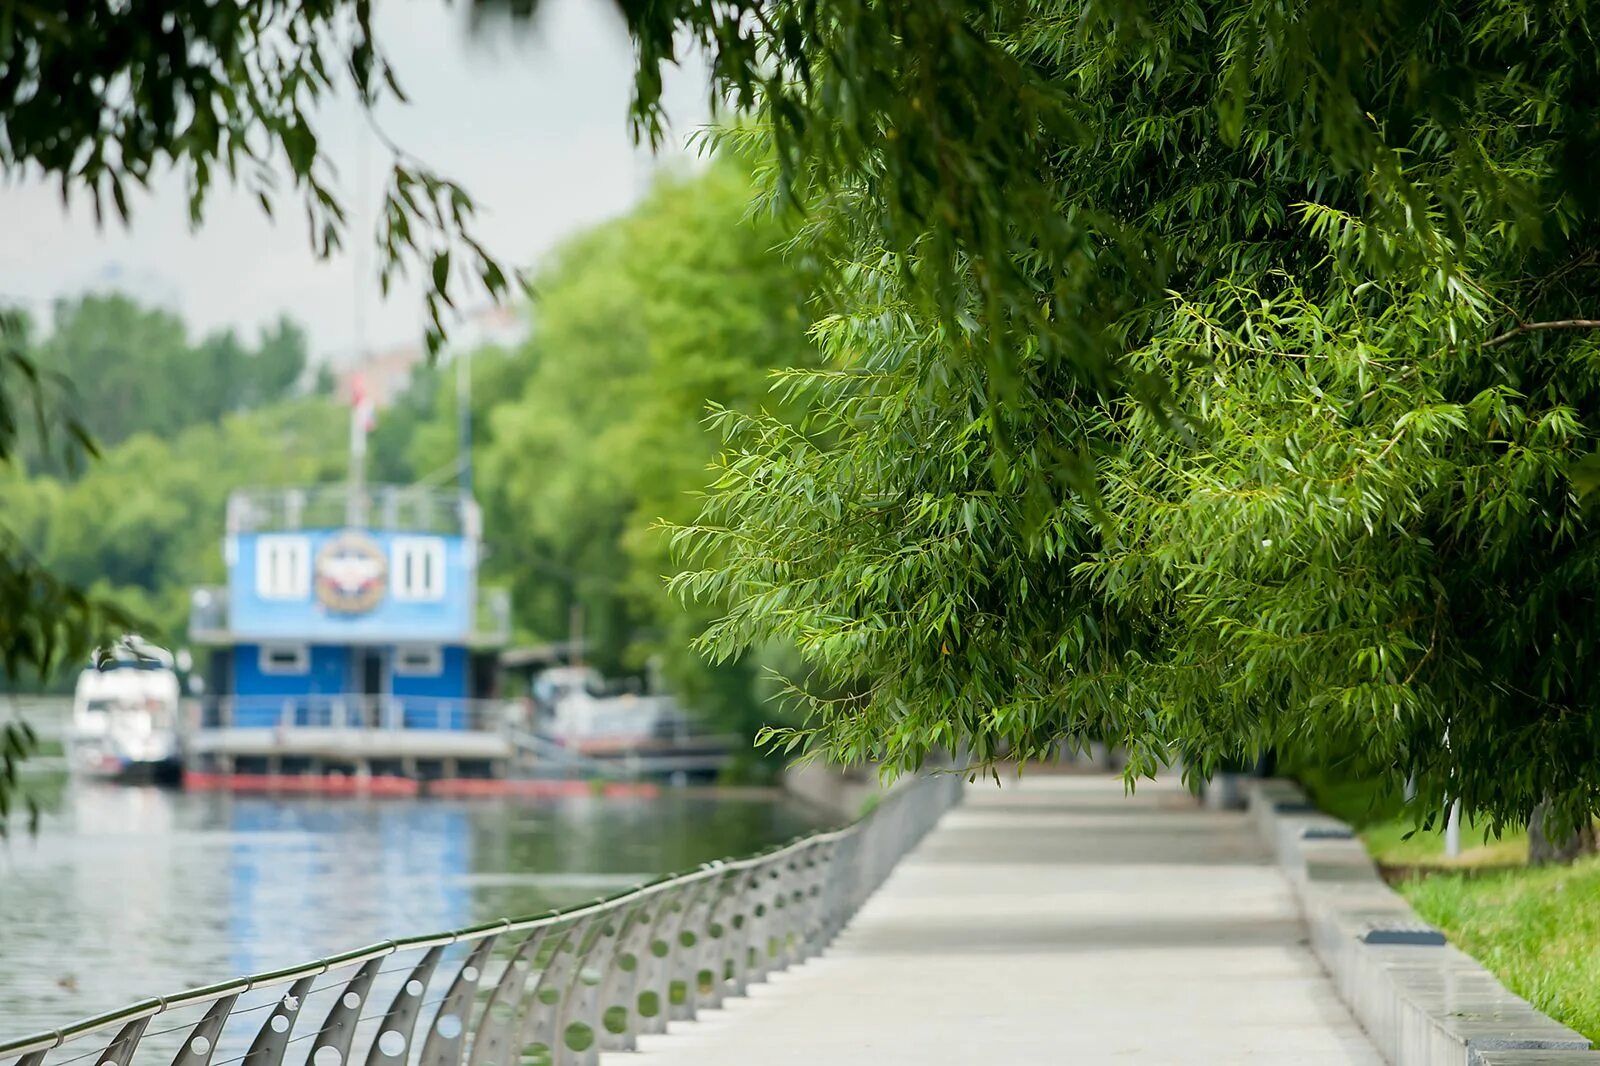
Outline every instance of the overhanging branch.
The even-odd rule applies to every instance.
[[[1523,323],[1485,342],[1483,348],[1491,348],[1500,345],[1524,333],[1553,330],[1582,329],[1600,329],[1600,320],[1586,319],[1568,319]]]

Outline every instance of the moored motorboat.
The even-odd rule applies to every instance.
[[[88,777],[129,782],[175,783],[182,773],[177,729],[181,687],[170,654],[137,640],[124,642],[113,655],[81,672],[75,686],[72,717],[66,736],[66,752],[72,772]]]

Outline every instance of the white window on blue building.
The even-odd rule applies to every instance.
[[[436,537],[398,537],[393,540],[391,573],[392,593],[397,601],[435,601],[443,598],[445,583],[445,548],[443,539]]]
[[[401,676],[439,676],[443,670],[443,661],[442,648],[437,645],[403,645],[397,647],[394,662],[394,674]]]
[[[256,592],[260,598],[272,600],[303,600],[310,596],[311,575],[309,543],[304,536],[262,535],[256,540]]]
[[[310,666],[309,646],[302,643],[275,643],[260,645],[258,665],[261,673],[267,675],[302,675],[308,673]]]

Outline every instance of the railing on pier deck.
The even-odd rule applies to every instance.
[[[204,644],[225,644],[241,641],[271,640],[259,634],[237,633],[232,629],[229,605],[229,591],[226,585],[197,586],[191,594],[188,630],[191,640]],[[471,632],[460,635],[460,641],[474,647],[496,647],[508,643],[511,633],[511,604],[509,591],[503,588],[481,587],[476,591]]]
[[[230,494],[227,506],[227,530],[229,534],[354,526],[375,529],[477,537],[480,523],[476,503],[467,495],[455,489],[392,485],[368,485],[358,489],[344,483],[287,488],[239,489]]]
[[[503,733],[515,722],[519,706],[516,701],[408,695],[374,695],[355,693],[284,695],[280,696],[221,696],[200,698],[197,726],[204,729],[257,728],[292,729],[427,729]]]
[[[0,1066],[303,1066],[518,1066],[595,1063],[600,1050],[632,1050],[639,1033],[665,1032],[667,1020],[686,1020],[824,948],[896,864],[961,796],[960,778],[946,773],[908,783],[851,826],[805,837],[753,857],[712,864],[570,910],[390,941],[285,969],[143,1001],[51,1031],[0,1043]]]
[[[480,758],[509,758],[516,773],[626,779],[714,773],[747,741],[680,714],[657,721],[652,731],[625,735],[577,737],[553,735],[526,700],[326,693],[282,696],[213,696],[189,700],[183,722],[186,748],[192,753],[302,754],[345,752],[353,744],[382,749],[407,737],[414,756],[426,756],[428,744],[444,744],[450,754]],[[262,751],[260,736],[270,734],[273,751]],[[472,746],[476,754],[459,750],[458,740]],[[482,746],[500,744],[498,755]]]

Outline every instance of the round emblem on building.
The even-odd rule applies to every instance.
[[[329,611],[351,614],[369,611],[382,600],[387,581],[387,561],[382,546],[368,534],[357,530],[346,530],[325,543],[318,552],[315,561],[315,592],[318,602]]]

